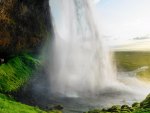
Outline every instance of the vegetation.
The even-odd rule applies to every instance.
[[[134,111],[118,111],[120,110],[116,111],[110,111],[112,112],[100,110],[96,109],[98,110],[92,110],[84,113],[150,113],[150,109],[139,109],[141,108],[137,109]]]
[[[39,61],[31,57],[30,55],[24,54],[25,55],[21,55],[13,58],[8,61],[7,63],[0,65],[0,92],[6,92],[15,91],[21,87],[30,77],[32,73],[35,69],[36,67],[39,63]]]
[[[143,66],[150,66],[150,52],[134,52],[130,51],[132,52],[116,52],[115,55],[116,60],[117,64],[117,66],[118,68],[123,70],[126,71],[130,71],[134,70]]]
[[[25,54],[24,54],[12,58],[5,63],[0,65],[0,92],[4,93],[8,92],[17,91],[30,77],[33,71],[39,63],[40,62],[36,59],[35,59],[29,55]],[[17,102],[13,99],[4,95],[5,94],[0,94],[0,113],[45,113],[45,112],[40,110],[37,108],[31,107]]]
[[[38,59],[34,58],[30,55],[26,54],[23,54],[12,58],[5,63],[0,65],[0,101],[0,113],[61,113],[61,111],[57,110],[47,111],[43,111],[36,107],[32,107],[15,101],[9,94],[9,96],[4,95],[6,93],[13,92],[11,91],[16,91],[28,81],[34,71],[40,63]],[[3,92],[4,94],[2,94]]]
[[[55,110],[49,111],[49,112],[41,110],[37,107],[34,107],[30,106],[17,102],[13,99],[10,97],[5,96],[4,94],[0,94],[0,113],[63,113],[61,111]]]
[[[132,105],[132,106],[125,105],[119,106],[121,105],[115,105],[110,108],[106,109],[101,109],[103,110],[98,109],[92,110],[84,113],[150,113],[150,95],[148,95],[144,101],[140,103],[137,103],[137,102],[133,104]]]
[[[0,94],[0,113],[46,113],[46,112],[39,109],[40,108],[33,107],[26,105],[20,103],[13,100],[14,99],[9,98],[2,94]]]
[[[0,94],[0,113],[45,113],[45,111],[43,111],[37,108],[28,106],[17,102],[14,100],[4,95],[5,94],[9,94],[12,92],[17,92],[29,79],[36,68],[39,64],[39,61],[35,58],[30,55],[26,54],[18,55],[24,52],[39,54],[38,53],[40,49],[39,49],[47,39],[48,35],[52,33],[52,29],[49,6],[49,0],[0,0]],[[60,113],[60,111],[55,110],[48,112],[51,113]],[[10,56],[15,55],[12,57]]]
[[[150,80],[150,75],[149,77],[150,73],[150,52],[132,52],[134,51],[128,52],[126,52],[122,51],[124,52],[117,52],[115,53],[115,57],[117,65],[117,68],[121,71],[134,71],[138,69],[144,67],[148,67],[144,69],[144,68],[139,71],[136,72],[138,76],[139,77],[145,80]]]
[[[52,27],[50,15],[49,10],[49,0],[0,0],[0,59],[6,59],[13,54],[16,55],[26,51],[31,53],[37,53],[40,47],[46,39],[47,35],[52,32]],[[43,111],[36,107],[33,107],[17,102],[11,97],[4,95],[10,92],[16,91],[26,83],[29,79],[31,75],[36,68],[39,64],[38,60],[27,54],[24,54],[13,57],[9,60],[3,64],[0,64],[0,113],[47,113],[47,111]],[[150,67],[150,52],[116,52],[115,56],[116,58],[117,66],[119,70],[128,71],[133,71],[141,67],[146,66]],[[101,110],[97,109],[85,113],[150,113],[150,94],[143,102],[139,103],[134,103],[131,107],[127,105],[119,106],[113,106],[110,108]],[[150,81],[150,68],[146,69],[137,73],[139,77],[149,79]],[[57,110],[53,110],[48,112],[48,113],[62,113]]]

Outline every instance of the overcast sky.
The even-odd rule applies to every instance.
[[[97,3],[97,7],[99,15],[99,20],[101,24],[101,33],[111,40],[111,42],[113,45],[120,44],[128,43],[128,40],[131,40],[132,38],[139,37],[150,36],[150,0],[99,0],[101,1]]]

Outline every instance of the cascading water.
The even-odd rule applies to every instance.
[[[49,66],[50,84],[52,93],[58,93],[62,94],[66,96],[79,96],[87,94],[90,95],[97,92],[106,87],[112,86],[112,85],[117,83],[116,73],[113,68],[111,58],[111,54],[108,48],[104,43],[104,39],[100,36],[99,31],[97,24],[95,20],[93,11],[95,6],[91,0],[50,0],[51,10],[54,17],[53,24],[54,22],[54,30],[55,34],[53,42],[49,52],[50,59]]]
[[[121,72],[116,76],[117,74],[113,66],[111,55],[112,55],[108,47],[105,43],[105,40],[100,36],[100,32],[97,24],[97,22],[101,20],[95,18],[94,9],[95,7],[92,0],[50,0],[51,11],[53,18],[53,22],[54,36],[47,42],[46,46],[42,52],[43,60],[43,66],[42,70],[39,70],[38,74],[30,83],[27,89],[32,89],[32,93],[31,98],[35,98],[36,102],[41,106],[47,108],[47,105],[52,105],[60,104],[64,106],[64,113],[82,113],[92,108],[107,107],[116,104],[131,104],[136,101],[141,101],[150,91],[150,85],[142,82],[136,78],[136,72]]]

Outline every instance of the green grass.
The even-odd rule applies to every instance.
[[[115,53],[115,57],[117,65],[117,67],[119,70],[126,71],[133,71],[141,67],[145,66],[149,66],[149,68],[143,71],[137,73],[139,77],[143,78],[147,78],[145,79],[150,80],[150,52],[126,52],[122,51],[124,52],[117,52]]]
[[[150,52],[116,52],[115,55],[116,60],[117,64],[117,67],[120,69],[122,69],[126,71],[131,71],[143,66],[150,66]]]
[[[0,92],[6,92],[15,91],[19,89],[30,77],[32,73],[35,69],[36,67],[39,63],[40,62],[36,59],[35,59],[29,55],[25,54],[18,56],[13,58],[6,63],[1,65],[0,66]]]
[[[0,94],[0,113],[45,113],[47,112],[43,111],[36,107],[32,107],[24,104],[22,104],[18,102],[17,102],[10,98],[5,96],[6,95]],[[50,113],[52,113],[51,111]]]
[[[150,109],[137,109],[137,110],[132,113],[150,113]]]
[[[0,94],[0,113],[62,113],[62,112],[58,110],[46,111],[48,112],[39,109],[38,107],[34,107],[23,104],[19,102],[17,102],[13,99],[4,95],[5,94]]]
[[[57,110],[53,110],[48,112],[40,110],[39,108],[26,105],[15,101],[13,98],[9,97],[8,97],[1,93],[13,92],[11,91],[16,91],[27,82],[33,73],[37,68],[40,64],[39,60],[32,56],[27,54],[23,54],[15,57],[14,57],[7,62],[8,63],[2,64],[0,66],[0,102],[0,113],[62,113],[62,112]]]

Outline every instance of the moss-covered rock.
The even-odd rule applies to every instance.
[[[98,109],[94,109],[96,110],[92,110],[84,113],[104,113],[104,112]]]
[[[119,113],[121,109],[121,106],[117,105],[119,106],[115,105],[113,106],[106,111],[110,112]]]
[[[140,107],[140,103],[136,102],[132,104],[132,108],[139,108]]]
[[[127,105],[122,105],[121,108],[121,112],[123,113],[127,113],[125,112],[130,113],[132,110],[132,108]]]
[[[140,103],[136,102],[132,104],[132,107],[131,107],[127,105],[122,105],[121,107],[117,105],[112,106],[111,108],[105,109],[99,110],[101,109],[97,109],[86,112],[84,113],[150,113],[150,93],[146,98],[145,100]]]
[[[144,101],[141,102],[140,105],[141,108],[150,108],[150,94],[149,94]]]

